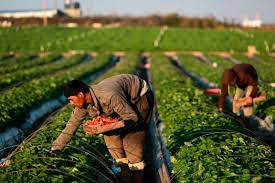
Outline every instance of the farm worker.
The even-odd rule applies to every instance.
[[[142,173],[145,166],[143,159],[143,148],[145,141],[148,125],[150,113],[153,105],[153,95],[146,82],[137,76],[128,74],[121,74],[106,79],[97,84],[90,87],[83,82],[78,80],[72,80],[64,86],[64,94],[72,105],[75,107],[65,128],[55,141],[53,143],[51,150],[53,151],[62,150],[67,143],[69,142],[73,135],[81,124],[82,119],[87,115],[93,118],[101,114],[104,114],[108,116],[116,116],[123,120],[125,124],[125,127],[118,129],[109,131],[104,133],[104,140],[111,155],[114,159],[117,166],[121,167],[122,172],[126,172],[124,179],[133,179],[132,182],[142,182]]]
[[[225,99],[229,92],[231,86],[235,86],[236,87],[236,91],[234,96],[233,101],[232,111],[238,116],[240,115],[240,106],[238,102],[242,100],[242,101],[246,101],[249,105],[244,105],[244,109],[243,107],[245,117],[250,117],[253,113],[253,98],[257,97],[259,93],[258,84],[258,77],[257,73],[255,69],[252,65],[248,64],[240,63],[242,64],[237,64],[232,67],[232,68],[224,70],[224,71],[221,78],[221,93],[219,99],[219,111],[222,111],[223,109]]]

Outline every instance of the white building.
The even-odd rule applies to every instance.
[[[75,2],[71,0],[65,0],[64,5],[64,11],[68,16],[75,17],[80,17],[81,15],[80,3],[79,2]]]
[[[0,17],[9,18],[30,18],[30,17],[45,18],[43,17],[51,18],[55,16],[59,16],[66,15],[63,12],[57,9],[54,9],[50,10],[35,10],[17,11],[5,11],[1,12],[0,10]]]
[[[254,20],[249,20],[247,16],[244,16],[242,24],[243,27],[251,27],[256,28],[261,27],[262,21],[261,23],[260,17],[258,14]]]
[[[70,0],[65,0],[64,3],[64,11],[62,11],[58,9],[46,9],[46,8],[42,10],[25,10],[7,11],[0,11],[0,17],[9,18],[31,18],[29,17],[43,18],[48,17],[46,18],[51,18],[55,16],[62,16],[66,15],[72,17],[80,17],[81,15],[80,3]]]

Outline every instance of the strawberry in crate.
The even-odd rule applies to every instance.
[[[86,121],[83,126],[84,131],[88,134],[90,135],[94,135],[102,133],[113,130],[124,127],[125,126],[123,121],[121,120],[116,119],[118,118],[113,118],[109,117],[104,114],[97,116],[93,118],[94,119],[90,121]]]

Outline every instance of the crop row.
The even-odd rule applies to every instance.
[[[225,29],[200,29],[196,28],[190,29],[170,28],[166,33],[162,42],[160,45],[160,49],[165,50],[171,50],[172,47],[174,51],[175,50],[189,50],[212,51],[216,51],[221,50],[226,51],[245,52],[248,45],[255,45],[260,52],[265,52],[271,50],[266,50],[266,43],[271,48],[274,41],[274,32],[263,31],[261,30],[243,30],[243,32],[255,35],[251,38],[247,38],[238,32]]]
[[[33,109],[42,103],[49,100],[57,97],[62,94],[62,86],[67,82],[73,78],[81,78],[91,74],[95,72],[109,63],[108,59],[102,59],[104,60],[99,62],[95,61],[91,61],[83,63],[78,66],[60,71],[52,75],[30,81],[25,83],[19,87],[15,87],[8,90],[0,96],[0,128],[2,131],[4,127],[8,125],[21,124],[22,120],[26,118],[30,110]]]
[[[14,55],[10,53],[5,53],[3,54],[4,53],[0,54],[0,65],[1,63],[2,62],[10,58],[14,57]]]
[[[23,28],[19,30],[16,28],[12,28],[0,29],[3,36],[0,42],[5,42],[5,45],[0,44],[0,51],[8,52],[10,50],[22,52],[29,51],[63,51],[72,49],[91,50],[97,51],[112,50],[130,50],[134,51],[139,50],[148,50],[152,45],[154,40],[158,33],[159,28],[142,28],[138,27],[132,28],[127,28],[95,29],[80,27],[82,28],[75,28],[67,29],[69,28],[51,26],[46,28],[42,27],[38,27],[29,29],[27,28]],[[21,44],[28,40],[29,45]]]
[[[48,64],[56,61],[62,58],[61,54],[53,53],[43,58],[39,58],[38,60],[31,60],[27,62],[23,62],[18,59],[17,60],[17,61],[12,63],[11,60],[6,62],[6,64],[1,66],[0,71],[1,74],[8,73],[21,69],[30,68],[30,67],[39,66],[46,64]]]
[[[31,62],[36,60],[37,57],[38,59],[37,55],[33,54],[25,53],[24,54],[18,55],[6,60],[1,61],[0,63],[1,69],[2,67],[4,68],[8,66],[16,64],[17,66],[19,61],[22,64],[26,62]]]
[[[47,27],[17,28],[1,28],[0,52],[18,51],[22,52],[27,51],[63,51],[73,49],[92,50],[96,51],[111,50],[135,51],[140,50],[152,51],[157,50],[191,50],[212,51],[218,50],[242,52],[246,51],[248,45],[255,45],[260,52],[271,51],[266,49],[266,44],[271,48],[274,41],[275,33],[262,30],[242,31],[254,35],[253,37],[246,37],[238,32],[224,29],[212,29],[178,28],[172,27],[167,30],[158,48],[154,47],[153,43],[157,36],[160,30],[160,27],[139,27],[107,28],[94,29],[82,27],[76,28],[69,28],[53,26]],[[28,44],[23,44],[28,41]]]
[[[166,59],[158,55],[154,55],[152,71],[158,104],[158,110],[161,119],[164,123],[164,135],[167,139],[167,144],[171,154],[171,160],[174,166],[174,175],[172,179],[176,178],[180,182],[245,182],[249,181],[260,182],[271,181],[275,174],[275,170],[272,161],[273,156],[270,147],[260,143],[256,140],[250,137],[248,132],[241,128],[236,121],[223,115],[218,113],[216,107],[213,106],[210,99],[204,96],[203,92],[195,87],[189,79],[184,77],[179,71],[173,72],[175,69]]]
[[[21,83],[37,77],[45,76],[46,74],[50,74],[62,69],[66,69],[66,68],[74,66],[86,60],[87,55],[77,55],[72,58],[53,63],[40,66],[32,67],[28,69],[19,70],[15,72],[5,74],[0,76],[0,85],[1,89],[3,89],[19,82]]]
[[[100,182],[99,177],[103,177],[110,176],[107,169],[110,165],[109,156],[106,148],[101,137],[99,136],[92,137],[85,134],[82,128],[79,128],[68,145],[67,145],[63,151],[50,155],[49,150],[53,141],[63,130],[69,118],[72,111],[72,106],[66,106],[61,110],[50,124],[46,124],[40,129],[38,134],[30,139],[20,144],[18,150],[11,159],[12,164],[8,167],[0,169],[0,181],[17,182],[17,181],[26,182],[32,181],[35,182],[70,182],[74,181],[93,182]],[[137,65],[137,59],[132,60],[135,56],[132,54],[128,54],[126,58],[124,58],[113,68],[98,78],[95,82],[99,82],[105,78],[113,75],[125,73],[133,73]]]

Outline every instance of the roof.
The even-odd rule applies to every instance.
[[[9,17],[18,18],[35,17],[52,17],[56,15],[64,15],[64,14],[61,10],[57,9],[47,9],[45,10],[16,10],[0,11],[0,17]]]

